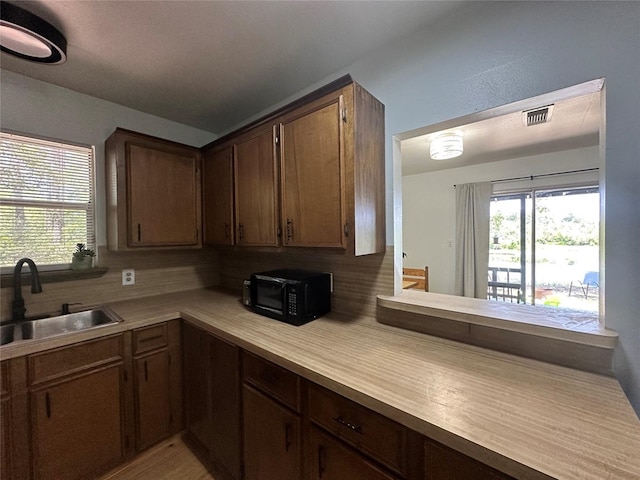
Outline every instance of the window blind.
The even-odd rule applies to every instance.
[[[94,161],[93,148],[4,132],[0,132],[0,261],[2,267],[13,266],[21,257],[29,257],[40,266],[47,265],[68,266],[77,243],[85,243],[88,249],[95,249],[94,204]]]

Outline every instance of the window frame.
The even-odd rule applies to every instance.
[[[21,205],[25,206],[58,208],[68,210],[78,210],[87,212],[87,221],[86,225],[87,235],[87,248],[95,251],[94,267],[98,265],[98,256],[96,223],[96,151],[95,146],[77,142],[44,136],[2,128],[0,131],[3,136],[14,136],[34,141],[34,143],[42,142],[52,144],[57,144],[63,148],[67,146],[78,148],[87,149],[90,155],[89,166],[89,200],[85,208],[81,207],[73,208],[64,202],[54,201],[14,200],[0,199],[0,203],[4,205]],[[51,264],[37,263],[38,270],[42,272],[54,271],[59,272],[70,271],[72,251],[69,251],[69,262]],[[14,266],[0,266],[0,275],[13,274]],[[28,268],[25,264],[22,268],[23,272],[27,272]]]

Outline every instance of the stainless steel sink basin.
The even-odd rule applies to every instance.
[[[102,308],[36,320],[26,321],[21,323],[21,327],[22,339],[39,339],[61,334],[107,326],[118,323],[120,320],[115,314],[103,308]]]
[[[15,324],[7,324],[0,326],[0,345],[4,345],[13,342],[14,338],[14,330]]]

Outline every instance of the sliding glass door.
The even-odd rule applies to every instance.
[[[488,298],[494,300],[564,307],[579,310],[598,311],[599,281],[598,277],[599,205],[599,193],[597,185],[580,187],[539,189],[492,196],[491,209]]]

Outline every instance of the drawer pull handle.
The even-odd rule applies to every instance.
[[[46,412],[47,418],[50,419],[51,417],[51,403],[50,396],[49,392],[46,392],[45,396]]]
[[[285,452],[288,452],[291,445],[292,444],[291,439],[292,424],[289,423],[285,425]]]
[[[322,445],[318,445],[318,478],[322,478],[323,474],[325,470],[325,450],[323,446]]]
[[[157,335],[153,336],[140,339],[139,342],[139,343],[143,343],[153,341],[160,339],[163,339],[163,335]]]
[[[357,433],[362,434],[362,430],[361,426],[354,424],[344,420],[341,416],[334,418],[335,421],[344,426],[356,432]]]

